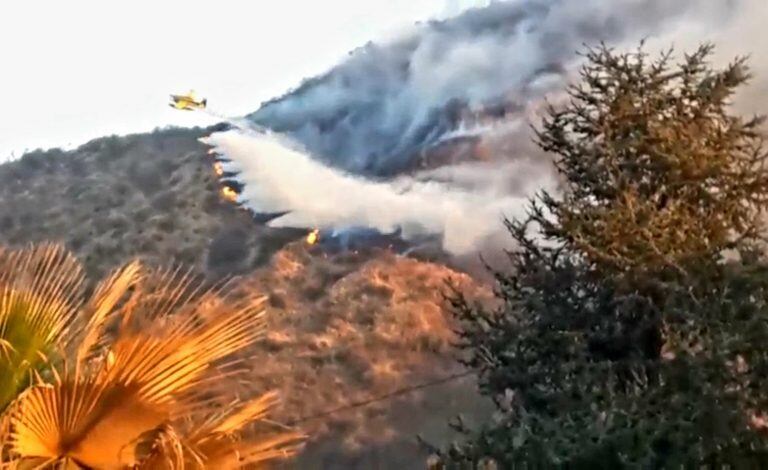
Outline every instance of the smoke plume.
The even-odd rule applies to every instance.
[[[443,233],[446,248],[456,253],[470,251],[485,239],[503,230],[500,217],[521,215],[525,197],[540,188],[554,186],[549,161],[532,143],[529,124],[537,122],[546,100],[558,102],[566,84],[574,79],[581,58],[575,53],[585,44],[607,43],[620,49],[633,49],[646,37],[651,52],[674,45],[679,52],[690,51],[703,41],[716,42],[718,66],[738,55],[749,54],[757,78],[737,102],[741,111],[764,111],[768,89],[768,63],[757,48],[768,40],[763,24],[768,18],[768,3],[764,0],[524,0],[494,3],[447,20],[416,25],[409,33],[383,44],[370,43],[350,54],[347,60],[321,76],[308,80],[288,94],[265,103],[246,119],[286,137],[250,130],[214,134],[208,141],[231,160],[245,188],[240,200],[260,212],[289,212],[272,224],[326,228],[364,225],[386,231],[400,227],[405,237],[423,233]]]
[[[370,227],[384,233],[399,231],[404,239],[409,240],[432,234],[443,234],[443,248],[454,254],[468,253],[494,235],[503,216],[522,217],[523,199],[496,188],[461,187],[434,181],[421,181],[408,177],[387,181],[371,181],[327,166],[313,159],[294,143],[268,132],[242,129],[214,134],[203,140],[217,153],[226,156],[229,161],[223,163],[223,171],[236,173],[245,184],[239,200],[256,213],[286,213],[270,222],[274,227],[312,227],[327,230],[349,227]],[[466,179],[473,184],[471,175]]]
[[[417,26],[409,35],[382,45],[371,43],[351,53],[347,60],[323,75],[307,81],[295,90],[265,104],[249,118],[278,132],[287,133],[307,147],[312,153],[345,170],[371,175],[388,175],[408,168],[418,154],[450,135],[470,131],[482,133],[483,123],[474,122],[478,111],[487,120],[525,118],[546,93],[562,88],[579,57],[574,54],[583,44],[635,42],[641,38],[662,35],[681,24],[696,25],[702,30],[716,30],[729,22],[748,1],[706,0],[530,0],[493,3],[486,8],[471,10],[454,19]],[[707,35],[697,34],[696,40],[704,39]]]

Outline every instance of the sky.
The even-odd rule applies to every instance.
[[[19,156],[27,149],[58,147],[71,148],[99,136],[147,131],[167,125],[189,126],[213,124],[212,118],[196,113],[182,113],[166,106],[168,95],[193,89],[207,97],[210,109],[234,117],[254,111],[261,102],[295,87],[303,79],[329,69],[353,49],[375,39],[380,40],[413,26],[414,22],[454,14],[467,7],[486,4],[487,0],[233,0],[206,1],[184,0],[133,0],[127,3],[98,0],[0,1],[0,93],[0,161]]]

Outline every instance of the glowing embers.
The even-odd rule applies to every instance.
[[[235,202],[237,201],[238,193],[232,188],[230,186],[224,185],[221,189],[220,193],[223,198],[231,202]]]
[[[319,239],[319,230],[317,229],[313,229],[306,237],[306,243],[309,245],[314,245],[318,243]]]
[[[216,176],[221,182],[220,193],[221,197],[227,201],[234,203],[237,203],[237,199],[241,191],[242,186],[233,181],[227,180],[222,178],[227,176],[231,176],[233,174],[225,172],[222,162],[218,160],[220,157],[212,147],[207,152],[208,155],[213,157],[216,159],[213,164],[213,170]]]

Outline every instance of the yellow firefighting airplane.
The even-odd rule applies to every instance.
[[[205,109],[207,105],[207,99],[198,97],[195,92],[191,90],[187,94],[177,95],[170,95],[172,101],[168,105],[176,109],[190,111],[202,109]]]

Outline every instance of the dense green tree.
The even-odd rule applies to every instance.
[[[492,311],[469,302],[457,291],[448,299],[461,324],[461,342],[469,366],[480,370],[480,390],[494,399],[498,409],[493,422],[442,454],[447,468],[470,468],[484,459],[493,459],[499,468],[673,468],[768,465],[768,425],[762,421],[768,414],[768,269],[761,247],[761,222],[768,203],[768,174],[759,118],[745,119],[730,114],[730,97],[750,76],[743,58],[721,70],[715,70],[707,63],[713,48],[706,44],[675,66],[670,51],[653,60],[641,49],[620,54],[604,46],[587,50],[579,84],[568,89],[572,101],[563,109],[551,109],[537,135],[540,147],[553,155],[564,186],[560,195],[541,194],[531,202],[528,219],[507,222],[517,248],[509,254],[510,272],[496,272],[499,307]]]

